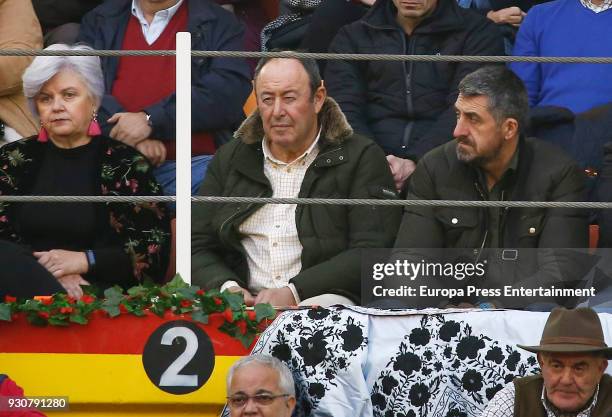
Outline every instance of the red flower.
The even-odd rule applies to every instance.
[[[148,244],[148,249],[147,249],[149,254],[154,254],[159,252],[160,248],[160,246],[156,244],[150,244],[149,246]]]
[[[254,321],[256,320],[256,312],[252,310],[248,310],[247,312],[247,316],[249,320]]]
[[[67,296],[67,300],[69,304],[73,304],[77,301],[76,300],[75,298],[71,296]]]
[[[18,300],[16,298],[9,295],[6,295],[5,298],[5,303],[14,303]]]
[[[6,216],[1,216],[0,218],[0,222],[6,222],[8,221]]]
[[[197,291],[196,294],[196,295],[201,296],[203,296],[205,293],[205,291],[201,289]]]
[[[130,187],[133,193],[136,193],[138,189],[138,181],[135,179],[130,179],[129,184]]]
[[[36,314],[38,314],[38,316],[44,319],[49,319],[50,315],[48,312],[40,311]]]
[[[225,309],[223,313],[223,317],[224,317],[226,321],[231,322],[235,321],[234,320],[233,313],[232,311],[229,307]]]
[[[81,297],[81,301],[82,301],[86,304],[90,304],[96,299],[90,295],[88,294],[86,294]]]
[[[223,302],[220,298],[216,297],[213,297],[213,300],[216,305],[220,305],[224,303]]]
[[[193,303],[189,300],[181,300],[180,303],[181,307],[182,307],[186,308],[191,306],[192,304]]]
[[[61,307],[59,311],[63,314],[69,314],[73,312],[73,308],[71,307]]]
[[[235,323],[239,330],[242,335],[246,334],[247,328],[247,324],[245,320],[243,319],[240,320]]]
[[[123,304],[119,304],[119,309],[121,313],[125,313],[124,314],[129,312],[125,305]]]
[[[38,298],[42,303],[42,304],[46,305],[50,305],[53,303],[53,299],[52,296],[41,296]]]

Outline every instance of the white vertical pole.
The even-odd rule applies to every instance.
[[[176,260],[177,271],[186,283],[191,283],[191,34],[187,32],[178,32],[176,39],[176,176]]]

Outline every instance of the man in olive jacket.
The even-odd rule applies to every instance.
[[[267,302],[277,305],[353,303],[360,299],[360,249],[391,246],[402,212],[394,207],[330,205],[218,204],[202,203],[194,205],[192,236],[192,282],[206,288],[220,288],[243,293],[247,304]],[[383,152],[373,141],[354,134],[336,103],[327,95],[314,60],[280,59],[261,59],[256,71],[254,84],[258,108],[239,128],[233,140],[218,151],[212,162],[199,194],[206,196],[349,198],[395,198],[393,180]]]
[[[434,149],[422,158],[409,182],[408,199],[490,201],[585,201],[584,175],[569,157],[557,147],[536,139],[523,137],[521,133],[528,110],[526,89],[520,79],[506,68],[493,66],[480,69],[466,76],[459,85],[459,96],[455,105],[457,119],[453,141]],[[489,262],[486,278],[466,284],[490,288],[502,288],[506,285],[531,287],[549,287],[553,284],[571,285],[568,280],[580,279],[581,264],[572,258],[573,251],[550,250],[550,248],[588,248],[588,231],[587,212],[579,209],[565,209],[489,207],[485,208],[455,207],[424,207],[410,206],[405,209],[395,248],[413,248],[405,252],[431,253],[427,248],[467,249],[474,262]],[[508,301],[528,304],[539,301],[538,297],[530,299],[522,297]],[[485,296],[474,301],[494,300]]]
[[[589,308],[578,308],[571,310],[556,308],[550,314],[544,327],[539,345],[533,346],[518,345],[518,347],[537,354],[537,359],[541,370],[540,374],[515,379],[498,392],[487,405],[480,417],[608,417],[612,415],[612,379],[609,374],[604,374],[608,366],[608,360],[612,358],[612,348],[607,346],[600,319],[595,311]]]

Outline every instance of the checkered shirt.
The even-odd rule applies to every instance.
[[[513,417],[514,413],[515,391],[515,387],[513,382],[511,382],[498,392],[487,405],[480,417]],[[590,417],[593,409],[597,402],[599,387],[597,387],[593,400],[590,406],[576,415],[576,417]],[[543,387],[541,395],[541,401],[547,413],[547,417],[558,417],[545,401],[545,390]]]

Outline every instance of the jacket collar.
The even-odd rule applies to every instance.
[[[131,17],[131,10],[132,0],[108,0],[95,9],[95,12],[105,18],[111,19],[116,18],[125,18],[126,14]],[[192,26],[195,21],[201,22],[218,19],[209,2],[200,0],[186,0],[189,12],[189,30],[194,29]]]
[[[418,25],[413,33],[423,34],[436,33],[459,30],[465,27],[466,23],[461,10],[455,0],[438,0],[438,3],[433,13]],[[394,30],[401,29],[396,20],[397,10],[392,0],[378,0],[372,8],[362,19],[365,24],[375,29],[386,30]]]
[[[327,145],[333,145],[340,144],[353,134],[353,130],[348,123],[338,104],[330,97],[327,97],[320,111],[318,118],[321,129],[320,144],[321,148]],[[241,125],[235,133],[234,136],[242,141],[246,144],[252,144],[259,143],[263,140],[264,132],[260,112],[256,109]]]
[[[526,185],[529,179],[531,167],[533,166],[533,150],[529,143],[528,139],[521,135],[518,141],[517,151],[518,161],[516,161],[516,168],[512,180],[512,193],[507,200],[525,200],[524,192],[529,188]],[[454,167],[452,171],[458,175],[452,175],[447,186],[461,190],[464,183],[465,179],[469,179],[472,183],[479,182],[479,170],[475,167],[459,161],[456,155],[456,143],[450,142],[446,150],[446,155],[449,161],[449,166]]]

